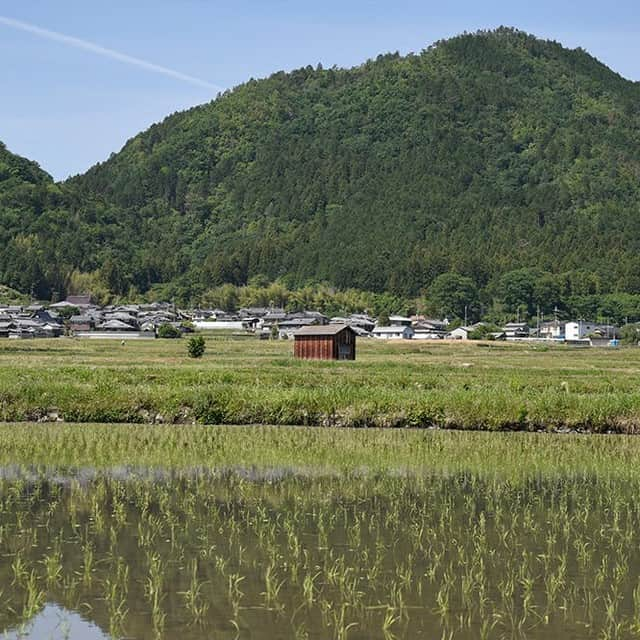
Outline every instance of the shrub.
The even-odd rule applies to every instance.
[[[196,336],[189,339],[188,344],[188,353],[189,357],[196,358],[201,358],[205,351],[205,339],[201,336]]]
[[[640,337],[640,324],[636,323],[637,324],[627,324],[622,327],[619,332],[621,341],[625,344],[638,344]]]
[[[181,333],[193,333],[195,330],[195,326],[192,322],[184,321],[180,323],[180,329]]]
[[[500,331],[500,328],[495,325],[489,324],[483,324],[478,327],[469,333],[468,338],[472,340],[483,340],[487,339],[490,340],[494,339],[489,334]]]
[[[170,324],[167,323],[160,326],[158,330],[158,337],[160,338],[171,339],[180,338],[181,334],[180,330]]]
[[[69,320],[72,317],[80,314],[79,308],[74,306],[67,307],[63,307],[58,310],[58,314],[65,320]]]

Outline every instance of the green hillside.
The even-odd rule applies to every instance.
[[[74,258],[73,248],[78,240],[74,229],[69,228],[68,209],[68,200],[60,186],[55,185],[51,177],[35,163],[13,154],[0,141],[0,285],[6,284],[39,297],[49,297],[54,288],[64,289],[64,265]]]
[[[441,274],[452,270],[472,279],[486,304],[504,288],[504,274],[525,267],[534,279],[547,279],[551,293],[537,296],[548,306],[577,295],[640,291],[640,85],[626,81],[583,51],[567,49],[508,28],[450,39],[413,56],[386,55],[349,70],[309,67],[244,84],[208,104],[172,116],[129,141],[120,153],[59,187],[29,163],[8,181],[0,182],[0,218],[5,247],[0,253],[0,281],[25,291],[36,286],[44,295],[80,279],[123,295],[164,283],[177,298],[197,298],[203,291],[224,283],[243,284],[258,275],[268,282],[278,279],[293,287],[315,282],[415,297]]]

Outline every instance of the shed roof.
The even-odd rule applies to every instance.
[[[347,324],[330,324],[330,325],[320,326],[312,326],[304,327],[295,332],[294,336],[332,336],[336,335],[344,330],[354,331]]]

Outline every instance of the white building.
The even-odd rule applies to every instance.
[[[487,323],[481,322],[477,322],[472,325],[468,326],[462,326],[455,329],[448,333],[446,337],[453,340],[469,340],[469,334],[478,329],[484,326]]]
[[[438,340],[444,338],[443,332],[435,331],[433,329],[416,327],[414,330],[414,334],[413,339],[420,340]]]
[[[565,325],[559,322],[554,321],[550,322],[544,323],[540,326],[539,337],[544,339],[555,340],[561,340],[565,338]]]
[[[373,329],[372,334],[376,339],[411,339],[415,333],[411,327],[403,326],[378,326]]]
[[[193,324],[196,330],[205,330],[209,331],[224,330],[233,330],[240,331],[245,328],[242,321],[194,321]]]
[[[469,340],[469,334],[474,331],[474,327],[467,327],[463,326],[455,329],[448,333],[447,336],[448,339],[457,340]]]
[[[565,323],[565,340],[580,340],[597,332],[599,333],[602,327],[596,323],[582,320]]]

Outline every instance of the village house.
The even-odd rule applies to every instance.
[[[39,320],[40,322],[52,324],[57,324],[62,325],[62,320],[60,316],[54,312],[46,309],[43,309],[32,314],[33,319]]]
[[[447,334],[447,338],[451,340],[468,340],[470,334],[474,331],[474,327],[466,326],[461,326],[451,331]]]
[[[4,307],[0,308],[0,312],[5,315],[12,317],[22,313],[22,306],[9,305]]]
[[[46,323],[40,326],[40,334],[36,337],[56,338],[62,336],[64,333],[64,328],[62,325],[55,323]]]
[[[352,327],[359,335],[363,333],[369,333],[375,328],[375,320],[366,315],[360,314],[353,314],[346,317],[337,316],[330,319],[329,324],[346,324]]]
[[[88,331],[92,330],[95,326],[95,321],[93,317],[86,315],[75,315],[70,318],[68,322],[71,330],[75,332],[82,331]]]
[[[512,339],[522,338],[526,338],[530,337],[530,328],[526,322],[511,322],[504,325],[503,331],[507,340]]]
[[[563,340],[565,337],[565,324],[556,321],[542,323],[539,330],[538,335],[539,338],[550,340]]]
[[[375,320],[369,316],[365,314],[351,314],[348,319],[348,324],[353,327],[358,328],[366,332],[370,333],[375,327]]]
[[[192,312],[192,321],[207,321],[211,319],[215,319],[213,310],[201,309],[194,309]]]
[[[97,329],[102,332],[114,332],[123,333],[129,332],[136,331],[136,327],[129,323],[116,319],[110,319],[97,326]]]
[[[290,314],[290,317],[301,317],[315,320],[318,325],[323,326],[329,324],[329,320],[327,316],[317,311],[305,311]]]
[[[274,310],[269,311],[266,315],[262,317],[262,328],[270,328],[274,325],[278,324],[283,321],[287,319],[287,314],[282,309]]]
[[[409,326],[376,326],[372,332],[372,336],[378,339],[392,340],[403,339],[412,339],[414,334],[413,328]]]
[[[447,332],[446,327],[448,323],[442,321],[413,318],[414,339],[423,340],[432,340],[445,339]]]
[[[405,326],[412,327],[412,322],[411,318],[399,315],[393,315],[389,317],[389,322],[391,326]]]
[[[455,329],[449,332],[446,336],[448,339],[455,340],[469,340],[469,335],[479,328],[483,327],[487,323],[481,322],[477,322],[472,325],[468,326],[462,326]]]
[[[242,319],[249,318],[261,318],[269,313],[270,309],[266,307],[246,307],[239,309],[238,314]]]
[[[220,330],[231,331],[242,331],[245,327],[241,320],[210,320],[208,321],[194,321],[193,324],[196,330],[207,330],[216,331]]]
[[[88,307],[93,306],[93,302],[91,294],[83,294],[81,295],[71,295],[66,297],[66,302],[73,306],[80,308],[84,308]]]
[[[25,313],[29,315],[33,315],[37,313],[42,312],[44,309],[43,305],[37,304],[32,304],[22,308],[23,313]]]
[[[412,326],[416,327],[418,326],[422,328],[429,328],[438,331],[446,332],[449,322],[446,318],[442,320],[439,319],[427,318],[424,316],[412,316]]]
[[[0,338],[8,338],[11,332],[17,328],[17,325],[11,320],[7,321],[3,320],[0,323]]]
[[[435,330],[429,327],[415,326],[413,328],[414,332],[413,339],[420,340],[436,340],[443,339],[445,335],[444,332]]]
[[[580,340],[592,337],[607,339],[615,338],[618,330],[616,326],[581,320],[568,322],[565,325],[565,340],[570,341]]]
[[[323,325],[319,325],[317,318],[307,317],[288,317],[277,324],[279,338],[291,338],[296,332],[305,327],[318,326],[325,326]]]
[[[137,317],[131,314],[130,312],[117,310],[117,311],[108,312],[103,314],[104,321],[116,321],[130,326],[131,327],[136,328],[138,324]]]
[[[84,312],[91,308],[97,308],[97,305],[94,304],[90,295],[70,295],[63,301],[57,302],[49,305],[49,309],[58,310],[66,308],[75,308],[82,312]]]

